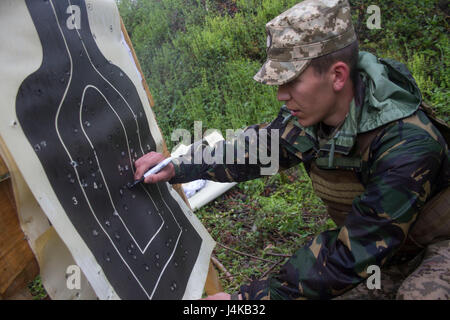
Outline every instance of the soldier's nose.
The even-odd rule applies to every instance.
[[[288,89],[289,88],[285,85],[282,85],[278,87],[277,98],[280,101],[286,101],[290,100],[290,95]]]

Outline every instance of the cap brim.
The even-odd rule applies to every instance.
[[[254,81],[255,80],[264,84],[271,85],[282,85],[289,82],[294,79],[302,73],[308,66],[311,60],[309,59],[296,61],[284,62],[276,61],[268,59],[254,77]]]

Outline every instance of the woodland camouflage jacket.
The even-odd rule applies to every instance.
[[[305,246],[297,250],[279,273],[253,282],[240,288],[244,299],[325,299],[334,297],[354,287],[368,277],[366,270],[369,265],[385,266],[404,243],[410,227],[425,203],[439,191],[449,186],[450,176],[449,152],[445,140],[423,112],[418,109],[421,101],[421,95],[414,80],[404,65],[392,60],[378,58],[367,52],[361,52],[358,65],[360,77],[348,116],[339,130],[324,144],[318,132],[318,126],[304,128],[292,117],[284,105],[275,120],[268,124],[251,126],[246,129],[279,129],[280,145],[279,165],[282,170],[303,162],[308,172],[313,162],[320,167],[331,170],[350,165],[364,187],[364,192],[353,200],[351,210],[342,226],[319,234]],[[195,149],[206,147],[206,141],[193,144],[191,152],[174,161],[176,176],[169,182],[178,183],[201,179],[223,182],[244,181],[259,177],[261,163],[255,164],[193,164],[192,160]],[[380,134],[371,142],[368,159],[357,159],[353,153],[358,135],[381,127]],[[246,138],[246,147],[254,141]]]

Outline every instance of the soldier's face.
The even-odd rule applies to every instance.
[[[284,101],[288,109],[291,110],[291,114],[296,117],[301,125],[307,127],[322,122],[331,126],[330,120],[335,116],[336,95],[333,89],[333,83],[328,74],[318,75],[310,65],[300,76],[286,84],[279,86],[277,97],[279,101]]]

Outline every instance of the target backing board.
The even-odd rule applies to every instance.
[[[163,141],[134,62],[124,44],[118,10],[113,0],[2,0],[0,4],[0,73],[4,77],[0,84],[0,132],[2,143],[10,154],[38,202],[100,299],[200,299],[207,274],[210,255],[215,244],[205,229],[177,193],[166,183],[147,185],[141,184],[130,191],[125,185],[134,180],[134,161],[150,151],[162,152]]]

